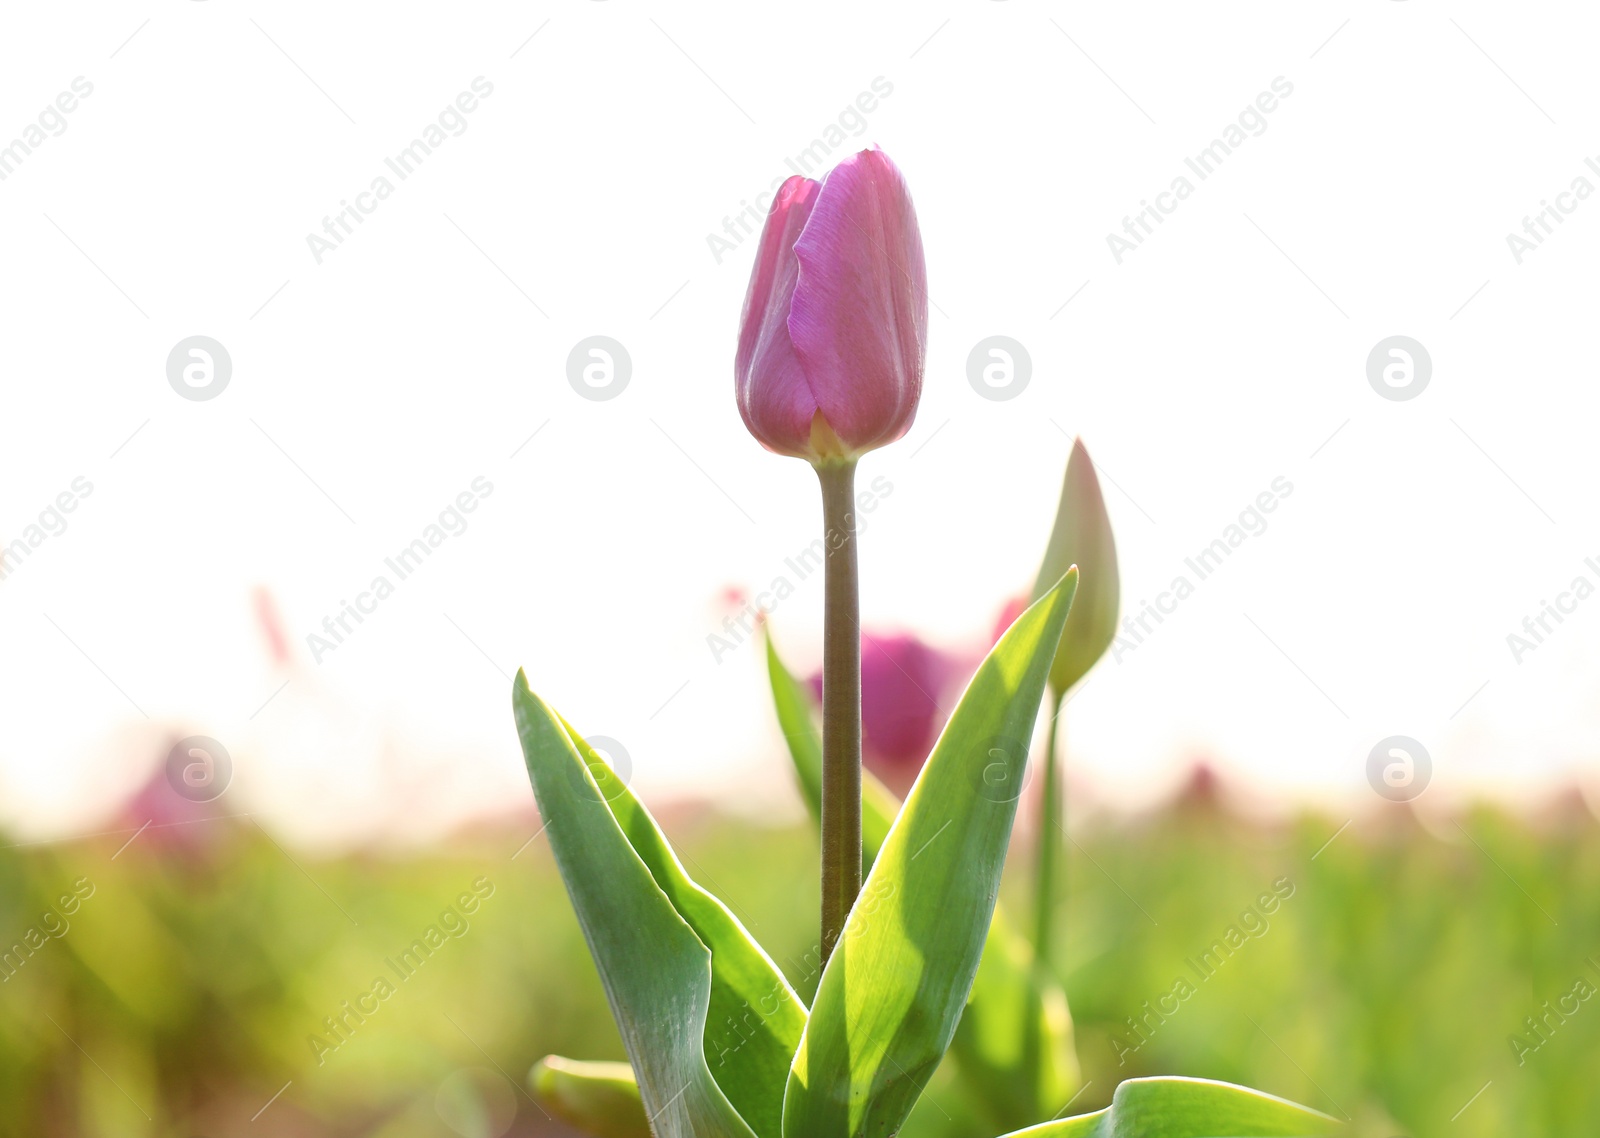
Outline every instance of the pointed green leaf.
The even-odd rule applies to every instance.
[[[599,786],[620,828],[680,915],[712,953],[712,981],[704,1039],[706,1062],[729,1100],[760,1138],[779,1138],[785,1081],[806,1020],[806,1009],[781,972],[724,904],[689,877],[651,815],[581,736],[566,721],[562,723]]]
[[[714,988],[727,980],[713,975],[713,948],[730,958],[746,957],[733,972],[752,970],[747,956],[762,956],[730,915],[720,924],[695,899],[715,900],[689,882],[657,831],[658,847],[640,839],[648,858],[636,849],[614,812],[618,802],[636,836],[645,830],[638,817],[649,818],[598,756],[572,734],[556,714],[529,689],[520,671],[512,691],[517,727],[550,845],[595,963],[639,1085],[641,1100],[658,1138],[753,1138],[754,1132],[729,1099],[735,1095],[753,1101],[773,1098],[772,1088],[742,1081],[733,1074],[754,1050],[735,1049],[719,1080],[706,1064],[707,1015]],[[697,921],[710,930],[711,948],[692,926]],[[673,896],[693,912],[687,915],[674,906]],[[592,771],[603,775],[604,795]]]
[[[896,1133],[950,1043],[974,978],[991,922],[1008,841],[1026,769],[1028,747],[1048,671],[1076,586],[1076,572],[1072,572],[1017,619],[978,669],[895,820],[827,965],[790,1076],[783,1117],[784,1138],[885,1138]]]
[[[632,1070],[627,1063],[580,1061],[550,1055],[538,1061],[529,1073],[528,1084],[535,1098],[552,1114],[595,1138],[652,1138]]]
[[[1052,1115],[1078,1087],[1079,1075],[1065,995],[1057,979],[1034,966],[1031,946],[1011,928],[1001,906],[997,904],[973,988],[950,1049],[961,1076],[992,1125],[1014,1129]],[[821,713],[812,694],[793,676],[779,656],[768,631],[767,664],[777,715],[813,822],[820,814],[821,753],[817,717]],[[863,772],[862,821],[864,871],[870,869],[901,803],[869,772]]]
[[[1050,673],[1050,685],[1057,694],[1064,694],[1088,672],[1114,641],[1117,626],[1120,588],[1114,539],[1093,463],[1080,439],[1076,439],[1070,455],[1056,517],[1035,587],[1034,598],[1042,596],[1072,564],[1079,566],[1081,582]]]
[[[1118,1086],[1111,1106],[1095,1113],[1051,1122],[1018,1131],[1004,1138],[1312,1138],[1333,1133],[1340,1125],[1338,1121],[1320,1112],[1262,1092],[1218,1081],[1166,1076],[1127,1080]]]

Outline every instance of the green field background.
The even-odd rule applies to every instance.
[[[126,846],[131,829],[65,844],[0,848],[0,937],[10,949],[0,982],[0,1132],[25,1136],[446,1135],[439,1089],[463,1069],[515,1096],[512,1135],[563,1134],[520,1089],[528,1066],[549,1051],[581,1058],[623,1058],[597,978],[542,837],[524,845],[538,823],[487,826],[433,851],[324,857],[286,849],[247,819],[151,829]],[[1277,825],[1243,820],[1201,792],[1146,817],[1079,824],[1067,846],[1055,966],[1070,996],[1085,1084],[1070,1113],[1102,1107],[1121,1078],[1164,1072],[1206,1076],[1252,1085],[1352,1119],[1352,1135],[1565,1138],[1600,1133],[1600,1002],[1581,995],[1600,988],[1600,827],[1575,795],[1521,819],[1488,808],[1426,821],[1402,806],[1360,817],[1309,814]],[[662,818],[689,871],[730,905],[807,996],[816,983],[803,962],[814,937],[816,840],[805,827],[765,828],[702,810],[679,809]],[[959,1084],[941,1069],[903,1133],[988,1138]],[[1026,837],[1018,837],[1004,892],[1015,913],[1028,912]],[[1273,911],[1259,899],[1277,883],[1282,898]],[[356,1021],[345,1006],[376,1009]]]

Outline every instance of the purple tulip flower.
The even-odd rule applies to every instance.
[[[769,210],[744,305],[736,362],[736,390],[739,409],[748,429],[768,450],[817,462],[846,460],[900,438],[910,428],[920,396],[926,350],[928,303],[923,250],[913,205],[901,173],[882,151],[869,148],[845,159],[820,183],[798,175],[785,180]]]

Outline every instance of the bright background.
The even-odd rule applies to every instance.
[[[1303,874],[1307,899],[1236,982],[1134,1065],[1234,1078],[1363,1118],[1370,1134],[1571,1134],[1593,1129],[1592,1026],[1574,1027],[1525,1070],[1510,1066],[1505,1036],[1596,965],[1600,600],[1589,598],[1519,663],[1506,639],[1600,559],[1593,491],[1595,259],[1600,203],[1587,198],[1519,265],[1506,239],[1579,177],[1600,188],[1600,87],[1592,6],[1400,2],[1112,7],[970,0],[955,4],[256,5],[165,0],[0,10],[0,149],[82,78],[93,91],[0,180],[0,544],[16,542],[79,478],[93,490],[0,584],[0,938],[13,936],[80,873],[102,890],[53,953],[0,992],[0,1122],[31,1134],[244,1132],[277,1090],[261,1133],[439,1133],[446,1074],[489,1062],[514,1082],[543,1051],[621,1055],[535,822],[507,698],[517,668],[582,731],[617,741],[640,793],[777,953],[809,942],[815,854],[770,711],[757,642],[714,654],[708,639],[820,532],[815,479],[751,440],[734,409],[730,362],[754,241],[714,252],[712,238],[834,125],[846,126],[826,162],[876,142],[904,169],[920,212],[933,302],[925,396],[909,436],[862,461],[861,488],[887,480],[862,542],[865,623],[974,658],[1042,555],[1072,437],[1084,437],[1101,470],[1131,616],[1280,477],[1294,491],[1151,637],[1099,665],[1065,713],[1072,820],[1061,961],[1095,1107],[1120,1077],[1107,1040],[1267,879]],[[331,1074],[308,1063],[306,1032],[479,872],[504,889],[434,984]],[[466,524],[320,663],[306,641],[477,478],[493,486]],[[220,740],[235,765],[219,822],[186,822],[141,797],[179,737]],[[1413,816],[1387,808],[1365,775],[1373,744],[1399,734],[1425,745],[1435,773]],[[1367,381],[1368,353],[1395,334],[1426,345],[1432,382],[1411,401],[1383,399]],[[196,334],[225,345],[233,375],[218,398],[190,401],[168,385],[168,353]],[[632,379],[614,400],[586,399],[567,382],[568,353],[596,334],[626,346]],[[1010,401],[983,398],[968,381],[968,354],[997,334],[1026,347],[1032,380]],[[777,641],[801,671],[819,661],[822,588],[812,577],[769,616]],[[385,166],[480,77],[493,91],[404,182]],[[1293,91],[1205,182],[1184,166],[1280,79]],[[1119,265],[1106,238],[1184,173],[1195,192]],[[306,239],[384,173],[395,191],[319,264]],[[1222,775],[1228,810],[1198,791],[1163,810],[1200,760]],[[518,1134],[547,1131],[523,1101]]]
[[[0,521],[9,541],[80,474],[95,492],[1,587],[0,812],[32,837],[91,829],[179,735],[222,740],[237,764],[235,802],[299,841],[426,836],[529,798],[507,713],[507,676],[519,667],[579,725],[624,743],[642,789],[766,796],[780,761],[753,651],[712,657],[730,587],[763,588],[820,528],[810,471],[762,451],[742,429],[731,396],[731,351],[753,243],[714,258],[708,239],[881,76],[893,89],[841,148],[880,143],[907,172],[924,230],[934,308],[925,398],[909,437],[862,463],[894,485],[863,542],[865,621],[959,647],[980,642],[1042,552],[1071,434],[1082,434],[1103,471],[1129,602],[1152,597],[1279,475],[1295,493],[1147,644],[1102,667],[1072,706],[1074,776],[1112,801],[1148,801],[1202,754],[1269,796],[1369,798],[1363,766],[1374,742],[1403,733],[1430,750],[1439,795],[1539,793],[1593,769],[1600,605],[1584,606],[1520,664],[1505,639],[1600,554],[1587,451],[1596,403],[1588,342],[1600,205],[1587,203],[1519,266],[1504,239],[1600,155],[1591,12],[1577,6],[1515,21],[1490,6],[1402,3],[1090,13],[1024,2],[900,9],[589,5],[485,6],[398,17],[381,6],[260,10],[175,4],[7,12],[0,132],[19,131],[80,74],[94,91],[0,186],[6,340]],[[313,664],[305,639],[480,474],[496,488],[469,524],[338,651]],[[306,240],[480,75],[494,94],[321,265]],[[1280,75],[1294,93],[1119,266],[1106,239]],[[219,399],[186,402],[166,384],[166,353],[195,333],[227,347],[234,376]],[[1367,385],[1367,352],[1393,333],[1425,344],[1434,376],[1419,399],[1389,402]],[[1033,359],[1030,386],[1008,402],[980,398],[966,380],[968,351],[995,333],[1018,339]],[[565,380],[567,352],[594,333],[623,343],[634,371],[620,398],[586,401]],[[771,617],[802,664],[818,657],[821,590],[813,579]],[[291,658],[273,662],[252,596],[270,594]]]

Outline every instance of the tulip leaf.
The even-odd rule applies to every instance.
[[[597,753],[529,689],[520,671],[513,689],[513,704],[526,761],[553,853],[597,967],[657,1138],[779,1138],[784,1078],[772,1056],[792,1054],[806,1011],[779,971],[720,902],[689,879],[654,822]]]
[[[1210,1080],[1166,1076],[1130,1079],[1118,1085],[1111,1106],[1091,1114],[1050,1122],[1018,1131],[1004,1138],[1314,1138],[1332,1133],[1341,1125],[1329,1116],[1281,1098],[1236,1085]]]
[[[538,1061],[529,1073],[528,1084],[536,1100],[552,1114],[595,1138],[651,1138],[651,1133],[632,1071],[627,1063],[580,1061],[550,1055]]]
[[[949,1045],[969,994],[990,927],[1018,798],[1023,788],[1029,744],[1049,669],[1075,591],[1077,575],[1073,570],[1016,620],[976,671],[888,834],[825,968],[789,1079],[783,1118],[784,1138],[885,1138],[897,1132]]]
[[[1055,1113],[1077,1088],[1079,1076],[1065,994],[1056,978],[1033,966],[1033,949],[1011,926],[998,902],[972,991],[949,1051],[962,1078],[975,1094],[977,1104],[995,1127],[1018,1128]],[[779,657],[769,631],[766,640],[768,669],[777,715],[813,822],[820,818],[821,750],[817,719],[820,711],[810,691],[794,677]],[[869,871],[901,803],[869,772],[863,772],[862,796],[863,871]]]
[[[1071,565],[1078,565],[1082,579],[1050,673],[1050,687],[1062,696],[1094,666],[1115,639],[1119,607],[1120,586],[1114,538],[1093,463],[1080,438],[1074,442],[1068,462],[1056,516],[1033,594],[1035,599],[1043,595]]]
[[[807,1016],[803,1003],[779,969],[720,900],[690,879],[651,815],[571,726],[563,722],[624,833],[681,916],[712,953],[712,982],[704,1041],[709,1067],[731,1102],[760,1138],[780,1138],[783,1086]]]

